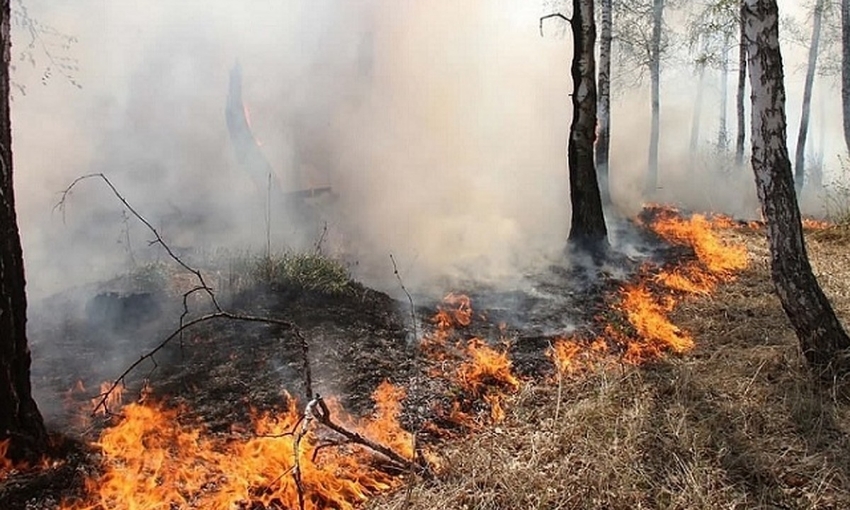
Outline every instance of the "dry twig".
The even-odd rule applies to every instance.
[[[390,448],[371,440],[356,432],[346,429],[332,420],[331,414],[329,409],[321,396],[317,395],[315,399],[316,405],[311,411],[316,419],[322,424],[346,438],[350,442],[364,446],[386,457],[398,465],[403,469],[414,471],[429,478],[434,476],[429,467],[422,458],[410,460]]]

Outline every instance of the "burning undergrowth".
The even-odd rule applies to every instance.
[[[661,260],[628,261],[640,268],[626,282],[600,271],[588,286],[570,287],[571,272],[557,269],[541,280],[536,296],[526,295],[532,313],[547,308],[545,323],[561,313],[561,323],[574,325],[562,332],[527,328],[535,319],[519,320],[500,297],[448,293],[429,319],[414,329],[423,333],[412,342],[405,307],[382,294],[353,283],[342,292],[324,293],[304,287],[295,291],[260,285],[242,290],[232,301],[234,311],[278,317],[297,325],[308,342],[312,384],[305,381],[302,349],[287,329],[274,324],[223,321],[202,324],[162,350],[156,370],[128,381],[127,403],[109,402],[113,415],[79,423],[93,439],[90,452],[76,456],[79,468],[64,471],[46,493],[33,494],[24,482],[14,490],[0,478],[0,500],[19,507],[72,509],[153,508],[269,509],[274,508],[352,508],[370,496],[397,486],[415,474],[439,473],[438,439],[467,433],[502,420],[511,395],[519,391],[525,380],[575,376],[590,365],[604,363],[642,363],[670,353],[686,353],[695,340],[667,317],[680,299],[707,293],[747,265],[746,250],[720,242],[714,231],[731,226],[728,220],[694,215],[688,218],[669,208],[649,207],[636,223],[670,245]],[[0,463],[8,481],[50,469],[13,466]],[[82,385],[66,392],[76,404],[83,402]],[[522,302],[524,294],[516,291],[509,298]],[[562,295],[546,304],[561,286]]]

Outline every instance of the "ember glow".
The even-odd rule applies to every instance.
[[[295,401],[290,399],[289,407],[283,412],[258,416],[254,421],[255,434],[250,436],[223,437],[209,433],[201,426],[183,424],[180,419],[181,411],[154,404],[130,404],[121,409],[122,419],[118,424],[104,431],[97,444],[103,452],[103,475],[86,481],[87,496],[84,501],[66,502],[62,510],[190,508],[230,510],[236,508],[299,508],[299,495],[293,474],[297,458],[306,509],[352,509],[371,495],[398,485],[400,479],[380,470],[375,455],[345,441],[314,423],[305,423]],[[394,448],[406,456],[412,456],[412,437],[398,424],[398,414],[404,391],[384,382],[374,393],[377,411],[372,418],[356,420],[344,415],[337,405],[331,406],[341,423],[357,427],[361,434]]]

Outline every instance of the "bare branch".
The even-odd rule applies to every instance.
[[[294,323],[283,320],[271,318],[237,314],[224,311],[216,311],[216,312],[199,317],[183,324],[151,350],[144,354],[121,373],[107,390],[101,394],[101,399],[95,407],[93,413],[102,408],[106,413],[110,412],[106,403],[109,396],[124,380],[129,374],[146,360],[150,360],[155,363],[154,356],[187,329],[198,324],[214,320],[223,319],[237,321],[261,323],[280,326],[292,333],[300,343],[304,357],[305,385],[311,390],[311,378],[309,366],[307,360],[308,346],[305,338]]]
[[[406,288],[402,280],[395,260],[391,253],[389,256],[393,266],[393,271],[399,283],[400,287],[407,297],[409,302],[412,322],[414,340],[418,342],[419,338],[417,328],[417,321],[414,302],[411,295]]]
[[[541,37],[545,36],[544,35],[543,30],[544,21],[548,19],[555,18],[560,19],[568,23],[571,23],[571,19],[560,13],[552,13],[547,15],[543,16],[539,19],[539,28]]]
[[[156,238],[151,244],[159,244],[166,252],[168,256],[197,279],[198,285],[183,294],[183,311],[180,317],[178,328],[159,344],[132,364],[115,380],[110,388],[101,397],[93,413],[101,408],[108,413],[107,401],[110,395],[129,373],[146,360],[150,360],[156,365],[154,355],[166,346],[170,341],[179,336],[182,348],[183,333],[186,329],[200,323],[216,319],[226,319],[238,321],[255,322],[280,326],[289,331],[296,337],[301,347],[303,359],[303,374],[307,399],[312,398],[312,377],[309,359],[309,347],[307,341],[295,324],[284,320],[233,313],[225,311],[218,302],[212,288],[207,284],[201,271],[189,265],[174,253],[153,225],[134,208],[103,173],[93,173],[78,177],[62,192],[61,197],[54,209],[59,208],[63,213],[69,196],[78,183],[90,179],[99,179],[106,183],[111,191],[133,216],[137,218]],[[208,296],[214,308],[214,312],[192,320],[188,322],[184,322],[189,313],[188,298],[198,292],[202,292]]]

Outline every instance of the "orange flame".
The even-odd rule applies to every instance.
[[[735,273],[747,267],[749,260],[745,246],[725,243],[715,231],[735,227],[736,223],[726,216],[716,216],[709,219],[701,215],[694,215],[688,219],[683,218],[677,210],[662,206],[651,206],[653,215],[647,226],[670,243],[693,248],[697,260],[679,265],[673,268],[658,270],[652,276],[652,267],[642,269],[646,275],[638,283],[627,285],[620,290],[620,302],[616,307],[624,313],[631,331],[623,331],[610,322],[606,323],[602,337],[596,339],[593,344],[601,354],[609,342],[625,347],[623,360],[629,363],[638,363],[661,356],[665,352],[683,353],[694,347],[694,338],[671,322],[668,316],[677,303],[673,292],[689,295],[709,295],[719,283],[733,278]],[[587,349],[573,340],[557,340],[547,354],[561,375],[573,373],[582,367],[584,358],[588,356]],[[659,297],[649,288],[674,291]]]
[[[2,480],[5,476],[14,466],[13,462],[7,458],[7,454],[10,443],[9,438],[4,440],[0,440],[0,480]]]
[[[667,315],[673,308],[675,303],[672,298],[667,299],[660,303],[652,295],[645,285],[640,284],[636,286],[627,287],[622,290],[623,301],[621,305],[637,334],[637,338],[628,342],[625,358],[626,362],[639,362],[650,357],[656,357],[667,348],[675,353],[682,353],[693,348],[694,342],[690,335],[684,332],[670,321]]]
[[[104,431],[98,443],[103,452],[104,474],[88,480],[86,486],[89,496],[86,501],[64,503],[63,510],[99,510],[105,508],[148,509],[161,508],[201,508],[215,510],[229,510],[233,508],[299,508],[298,491],[292,475],[297,454],[306,509],[314,510],[329,508],[350,510],[371,495],[395,486],[400,481],[373,466],[373,454],[353,445],[338,444],[321,427],[309,426],[296,448],[296,437],[304,424],[294,401],[290,401],[289,407],[280,414],[259,416],[255,420],[256,435],[245,440],[227,439],[209,434],[203,427],[183,424],[179,421],[180,410],[133,403],[124,407],[122,422]],[[399,401],[404,395],[403,391],[385,382],[374,393],[378,411],[373,418],[358,421],[344,416],[334,417],[341,422],[357,422],[365,436],[392,446],[404,455],[412,456],[412,439],[398,424]]]
[[[741,245],[727,246],[713,230],[720,228],[725,228],[726,222],[722,218],[715,221],[709,221],[704,215],[695,214],[689,220],[678,216],[661,217],[650,224],[650,228],[670,243],[692,247],[700,263],[704,265],[708,272],[719,276],[729,274],[734,271],[745,269],[748,264],[748,255],[745,247]]]
[[[506,353],[497,351],[478,338],[472,338],[468,343],[466,352],[468,356],[468,360],[462,363],[457,369],[457,377],[462,387],[476,395],[481,395],[483,388],[496,385],[504,387],[514,392],[520,387],[520,381],[512,374],[512,363]]]
[[[456,334],[458,330],[468,327],[472,323],[473,311],[470,298],[462,294],[449,293],[444,299],[432,321],[437,328],[422,339],[420,347],[431,360],[443,362],[453,360],[458,363],[455,369],[447,371],[445,363],[431,369],[430,373],[436,377],[445,378],[465,390],[466,395],[462,397],[463,402],[455,400],[449,413],[439,413],[449,422],[471,430],[479,428],[474,417],[467,412],[476,398],[487,404],[490,411],[490,419],[494,422],[502,421],[505,417],[501,391],[515,392],[520,387],[520,380],[512,373],[512,363],[507,353],[498,351],[479,338],[475,338],[465,341]],[[453,347],[448,344],[450,340],[454,341]],[[500,331],[506,329],[500,326]]]
[[[106,381],[101,383],[98,395],[90,399],[91,406],[93,414],[105,415],[118,409],[123,405],[123,396],[127,389],[120,385],[116,386],[113,390],[111,381]],[[82,382],[78,383],[82,388]],[[100,404],[103,400],[103,405]]]
[[[802,218],[802,225],[804,229],[813,230],[823,230],[831,227],[833,225],[827,221],[817,220],[809,218]]]
[[[565,339],[557,339],[547,351],[546,354],[553,362],[559,374],[564,375],[575,373],[581,366],[580,356],[584,349],[576,341]]]

